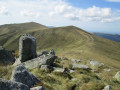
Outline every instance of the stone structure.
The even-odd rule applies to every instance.
[[[24,62],[34,58],[36,58],[36,39],[30,35],[22,35],[19,40],[19,58],[20,62]]]
[[[32,87],[33,86],[37,83],[41,81],[37,79],[38,78],[34,76],[34,75],[27,71],[27,69],[23,66],[17,66],[15,70],[12,72],[11,81],[14,81],[22,83],[28,86],[28,87]]]
[[[11,51],[4,50],[6,49],[1,46],[0,47],[0,63],[9,64],[11,64],[15,62],[15,59]]]
[[[24,84],[18,82],[12,81],[4,80],[0,78],[0,90],[30,90],[28,86]]]

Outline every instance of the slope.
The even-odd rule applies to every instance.
[[[87,60],[94,59],[102,62],[109,66],[110,66],[116,69],[120,69],[120,54],[120,43],[115,42],[110,40],[104,39],[96,36],[81,29],[74,26],[66,26],[66,27],[48,28],[41,29],[40,27],[31,29],[23,29],[14,33],[15,32],[6,32],[5,36],[3,33],[0,37],[0,42],[2,42],[1,46],[2,45],[8,49],[10,50],[13,49],[17,50],[18,48],[18,40],[20,35],[26,33],[28,33],[36,37],[37,41],[37,49],[38,51],[43,50],[49,50],[52,48],[54,48],[57,55],[57,56],[62,57],[62,56],[66,57],[70,59],[76,58],[77,59]]]

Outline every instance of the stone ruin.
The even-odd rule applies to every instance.
[[[22,35],[19,40],[19,60],[22,62],[24,62],[34,58],[36,58],[37,54],[36,53],[36,39],[30,35]]]

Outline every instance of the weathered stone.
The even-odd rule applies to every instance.
[[[114,77],[119,83],[120,81],[120,70],[119,73],[118,71]]]
[[[104,69],[104,71],[110,72],[112,70],[110,69]]]
[[[12,81],[10,81],[4,80],[0,78],[0,90],[30,90],[28,86],[24,84],[18,82]]]
[[[90,63],[92,67],[100,67],[104,65],[104,64],[99,62],[99,61],[90,60]]]
[[[31,69],[38,67],[41,67],[41,65],[50,65],[51,66],[56,58],[58,58],[53,54],[46,54],[48,55],[43,55],[34,59],[27,61],[23,63],[20,64],[23,65],[28,68]]]
[[[64,72],[65,69],[61,68],[53,67],[54,68],[54,72]]]
[[[71,73],[74,73],[76,71],[69,69],[67,70]]]
[[[22,62],[24,62],[34,58],[36,58],[37,54],[36,53],[36,39],[30,35],[24,35],[20,37],[19,42],[19,60]]]
[[[41,86],[37,86],[39,87],[30,88],[30,90],[44,90],[46,89]]]
[[[36,56],[41,57],[39,56],[50,54],[46,51],[42,51],[36,54],[38,55]]]
[[[88,66],[75,63],[73,63],[73,68],[72,66],[73,69],[77,68],[82,69],[89,69],[89,67]]]
[[[53,70],[53,67],[48,65],[41,65],[41,69],[46,70]]]
[[[77,63],[79,63],[83,60],[72,59],[72,62]]]
[[[27,69],[23,66],[17,66],[16,68],[12,73],[11,80],[14,81],[22,83],[30,87],[34,85],[39,82],[41,81],[37,79],[34,75],[27,71]]]
[[[0,62],[6,64],[13,64],[15,61],[15,59],[12,53],[12,52],[5,50],[6,49],[1,46],[0,47]]]
[[[108,85],[104,87],[105,88],[101,90],[108,90],[112,89],[110,85]]]

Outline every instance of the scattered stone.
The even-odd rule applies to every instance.
[[[73,68],[72,66],[73,69],[77,68],[82,69],[88,69],[90,68],[86,65],[82,65],[75,63],[73,63]]]
[[[120,70],[119,73],[118,71],[114,77],[119,83],[120,81]]]
[[[12,81],[4,80],[0,78],[0,90],[30,90],[28,86],[24,84],[18,82]]]
[[[34,75],[27,71],[27,69],[23,66],[17,66],[15,70],[13,70],[11,78],[12,81],[14,81],[22,83],[30,87],[35,85],[37,83],[41,81],[37,79],[38,78],[34,76]]]
[[[110,69],[104,69],[104,71],[110,72],[112,70]]]
[[[24,62],[34,58],[36,58],[37,54],[36,56],[36,39],[30,35],[22,35],[19,40],[19,58],[20,62]]]
[[[74,73],[76,71],[69,69],[67,70],[71,73]]]
[[[65,69],[61,68],[59,68],[53,67],[55,73],[56,72],[64,72]]]
[[[12,64],[16,61],[15,60],[14,56],[11,51],[4,50],[6,49],[1,46],[0,47],[0,62],[4,64]]]
[[[108,85],[104,87],[105,88],[101,90],[108,90],[112,89],[110,85]]]
[[[41,65],[41,69],[46,70],[53,70],[53,67],[48,65]]]
[[[100,67],[104,65],[104,63],[100,63],[99,61],[90,60],[90,62],[91,66],[96,67]]]
[[[46,89],[41,86],[37,86],[39,87],[30,88],[30,90],[44,90]]]
[[[61,56],[61,60],[69,60],[67,58],[63,56],[62,58]]]

